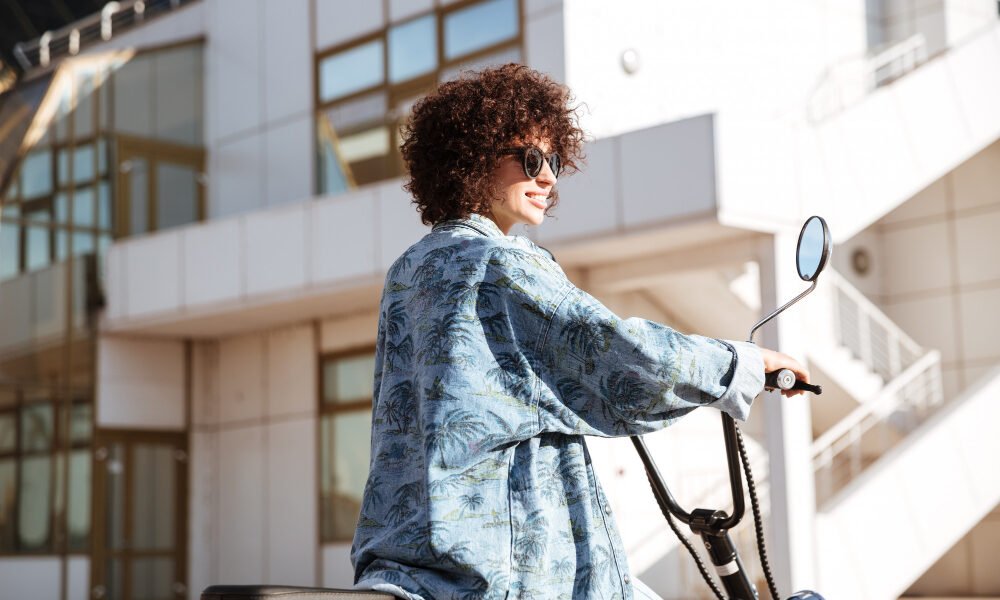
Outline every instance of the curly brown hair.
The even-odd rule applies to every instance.
[[[476,72],[463,73],[458,79],[446,82],[417,102],[403,131],[401,152],[410,176],[404,188],[410,192],[424,223],[430,225],[446,220],[487,212],[493,200],[500,197],[492,175],[502,156],[501,149],[536,139],[549,141],[552,150],[559,153],[566,171],[577,171],[582,163],[584,134],[578,123],[577,108],[570,105],[573,99],[567,87],[557,83],[547,76],[523,65],[512,63]],[[545,214],[557,204],[558,192],[553,188]]]

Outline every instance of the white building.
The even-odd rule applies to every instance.
[[[378,298],[386,266],[425,231],[401,187],[396,128],[414,99],[463,68],[519,60],[568,84],[585,107],[588,169],[563,181],[558,217],[527,233],[553,251],[573,280],[623,315],[648,317],[687,331],[740,340],[760,314],[804,288],[794,275],[794,240],[803,218],[820,213],[831,223],[836,254],[816,293],[757,338],[806,360],[827,393],[810,400],[760,397],[745,431],[763,493],[770,553],[781,591],[813,587],[830,598],[888,600],[903,596],[1000,597],[1000,437],[992,432],[1000,411],[1000,42],[997,3],[990,0],[668,0],[383,0],[204,0],[187,2],[128,2],[22,48],[27,75],[0,103],[0,598],[192,598],[212,583],[275,583],[347,587],[352,581],[348,552],[367,464],[371,361]],[[666,598],[709,598],[708,590],[661,518],[628,440],[595,440],[592,445],[636,574]],[[716,414],[706,409],[648,440],[683,505],[724,505],[722,447]],[[748,565],[756,563],[749,517],[737,535]]]

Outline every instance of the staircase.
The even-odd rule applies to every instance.
[[[989,427],[1000,418],[1000,369],[995,370],[975,386],[956,398],[945,398],[942,387],[939,351],[922,348],[838,273],[825,272],[810,305],[816,330],[809,335],[819,341],[810,353],[810,362],[836,380],[843,393],[837,398],[819,397],[818,402],[834,400],[844,415],[826,427],[813,420],[817,433],[811,452],[816,480],[817,588],[829,597],[881,600],[895,599],[1000,502],[1000,474],[995,457],[1000,455],[1000,436],[993,435]],[[851,383],[860,370],[868,384],[859,387]]]

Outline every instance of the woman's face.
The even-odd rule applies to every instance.
[[[530,178],[526,175],[523,166],[523,154],[512,154],[501,157],[501,161],[493,173],[493,177],[499,191],[500,197],[491,203],[489,216],[504,233],[508,234],[512,227],[517,224],[540,225],[544,219],[544,212],[548,204],[548,198],[557,180],[547,161],[543,161],[542,171],[536,177]],[[546,154],[551,150],[549,142],[544,140],[531,143]]]

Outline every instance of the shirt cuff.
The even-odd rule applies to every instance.
[[[764,364],[759,348],[751,343],[726,340],[718,340],[729,348],[733,355],[733,363],[730,370],[731,378],[725,391],[716,403],[716,407],[739,421],[746,421],[749,416],[751,405],[755,397],[764,390]]]

